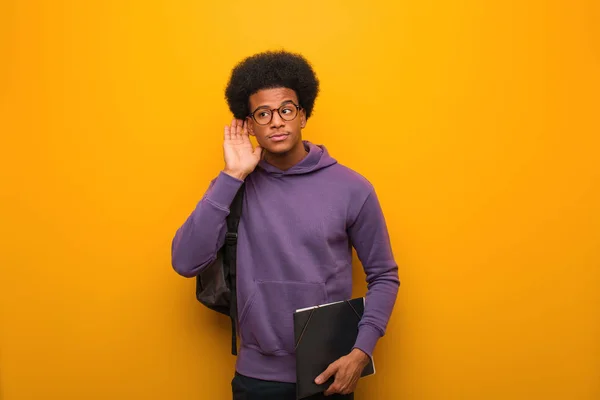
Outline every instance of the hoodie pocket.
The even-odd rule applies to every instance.
[[[258,348],[263,354],[272,355],[294,354],[294,337],[293,314],[297,309],[318,305],[326,302],[326,292],[324,283],[314,283],[279,281],[256,281],[255,291],[249,300],[247,307],[240,319],[240,335],[245,346]]]

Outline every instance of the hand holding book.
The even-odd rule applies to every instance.
[[[364,311],[364,297],[297,310],[294,314],[294,326],[296,345],[297,399],[302,399],[318,393],[332,394],[337,393],[346,394],[354,391],[359,378],[376,373],[373,360],[361,350],[354,347],[358,333],[358,326]]]
[[[337,393],[342,394],[348,394],[354,392],[357,384],[365,368],[369,363],[370,357],[361,350],[354,348],[349,354],[340,358],[329,366],[321,375],[315,379],[315,383],[319,385],[327,381],[334,375],[334,381],[324,393],[326,396]]]

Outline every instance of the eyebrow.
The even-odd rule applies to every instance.
[[[281,103],[279,107],[280,107],[288,103],[294,103],[294,101],[290,99],[291,100],[286,100]],[[266,109],[270,109],[271,108],[267,105],[264,105],[257,107],[255,110],[266,108]]]

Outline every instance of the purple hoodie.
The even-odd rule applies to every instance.
[[[238,234],[237,263],[238,319],[241,342],[236,369],[241,374],[259,379],[295,383],[293,312],[297,309],[352,298],[352,245],[356,251],[365,271],[368,285],[364,312],[355,346],[371,356],[377,341],[384,334],[399,288],[398,269],[393,256],[385,220],[373,186],[362,176],[334,160],[324,147],[305,141],[305,147],[309,152],[303,160],[285,172],[263,161],[245,180],[245,194]],[[192,213],[176,233],[172,245],[172,264],[177,273],[186,277],[194,277],[216,257],[216,252],[223,244],[226,231],[226,220],[232,200],[243,182],[221,172],[212,182]]]

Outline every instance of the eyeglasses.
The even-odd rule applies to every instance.
[[[291,102],[282,105],[276,109],[261,108],[261,107],[258,108],[250,114],[248,115],[253,118],[256,123],[260,125],[268,125],[272,120],[275,111],[277,111],[282,120],[289,121],[293,120],[298,116],[298,112],[303,108]]]

